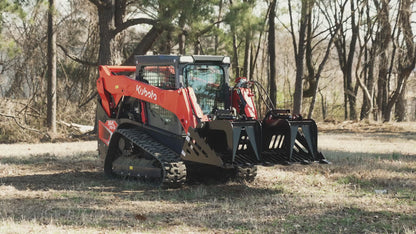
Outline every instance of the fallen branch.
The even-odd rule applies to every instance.
[[[59,123],[71,128],[73,128],[80,132],[80,133],[85,134],[90,132],[93,131],[94,127],[95,126],[84,125],[73,123],[67,123],[63,121],[59,121]]]
[[[20,113],[25,109],[28,108],[40,116],[42,114],[39,112],[40,111],[29,105],[30,104],[30,100],[28,103],[21,102],[16,100],[9,99],[10,101],[24,106],[25,107],[21,108],[23,109],[17,112]]]
[[[64,54],[72,60],[81,64],[89,66],[94,66],[94,67],[98,66],[98,63],[97,62],[93,62],[82,60],[78,58],[77,58],[74,56],[70,55],[67,49],[61,45],[59,44],[56,45],[64,52]]]
[[[50,136],[49,135],[37,129],[32,128],[25,126],[20,123],[19,124],[18,117],[11,115],[0,113],[0,116],[3,116],[4,117],[13,119],[16,124],[21,128],[25,130],[27,130],[38,133],[39,134],[46,136]]]
[[[86,138],[90,140],[95,140],[96,137],[95,132],[94,130],[90,131],[89,131],[85,133],[80,134],[76,135],[78,134],[73,134],[71,135],[73,139],[80,138],[86,139]]]

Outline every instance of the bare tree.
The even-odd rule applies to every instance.
[[[377,0],[373,0],[376,7],[380,30],[376,36],[376,45],[378,48],[379,66],[379,70],[377,84],[378,91],[377,92],[377,98],[378,118],[380,120],[387,107],[388,84],[389,68],[389,57],[387,52],[390,44],[391,44],[391,26],[389,20],[389,0],[385,0],[381,1],[381,5]]]
[[[354,120],[357,118],[356,109],[356,97],[358,86],[353,87],[353,78],[352,80],[353,72],[353,67],[354,59],[356,48],[357,40],[359,36],[359,23],[356,18],[358,13],[361,12],[357,8],[355,1],[358,1],[357,5],[360,5],[360,0],[350,0],[350,9],[351,13],[348,26],[344,25],[345,19],[342,17],[335,19],[336,24],[341,26],[338,34],[336,35],[335,44],[338,54],[338,59],[343,76],[344,84],[344,119],[350,119]],[[345,14],[347,1],[337,3],[340,11],[341,11],[341,15]],[[351,28],[349,43],[347,40],[349,26]]]
[[[307,28],[308,22],[311,18],[310,17],[313,5],[313,1],[307,0],[301,0],[301,12],[299,25],[298,42],[296,41],[296,37],[294,29],[294,25],[295,23],[293,18],[292,7],[291,1],[288,1],[288,6],[290,17],[290,24],[291,30],[290,30],[292,37],[292,42],[294,50],[294,54],[296,63],[296,71],[295,88],[293,100],[294,100],[293,107],[293,114],[300,114],[302,110],[303,88],[304,65],[305,51],[305,42],[307,34],[306,30]]]
[[[269,89],[270,97],[274,106],[276,106],[277,97],[276,76],[276,53],[275,42],[276,44],[275,37],[275,28],[276,6],[276,0],[272,0],[269,7],[269,19],[268,40],[268,50],[270,67],[269,82]]]
[[[334,27],[330,27],[319,32],[316,32],[319,27],[322,23],[319,19],[318,15],[323,14],[327,20],[330,16],[327,13],[324,6],[322,6],[321,2],[317,1],[315,4],[319,7],[319,11],[314,15],[310,13],[307,25],[306,50],[306,61],[307,73],[305,81],[308,85],[308,88],[303,90],[303,97],[312,97],[308,113],[308,118],[312,118],[315,106],[316,100],[317,95],[319,87],[319,82],[321,75],[328,60],[331,50],[335,36],[340,28],[340,25],[335,25]],[[317,58],[319,53],[318,49],[319,50],[324,50],[322,58],[319,62]],[[314,24],[313,16],[316,19]]]
[[[399,44],[400,38],[402,40],[398,55],[397,82],[395,90],[391,94],[390,93],[385,112],[383,114],[383,121],[389,121],[391,117],[391,113],[394,103],[396,106],[396,119],[399,121],[403,121],[406,113],[405,108],[405,101],[404,94],[405,96],[406,85],[410,75],[414,69],[416,63],[415,52],[416,48],[411,23],[412,6],[415,1],[407,0],[402,0],[399,10],[399,23],[402,34],[402,37],[398,37],[396,37],[396,43]]]
[[[363,37],[359,39],[359,50],[357,58],[358,61],[356,69],[356,78],[357,82],[362,90],[363,94],[363,100],[360,115],[360,120],[366,119],[373,120],[374,118],[373,112],[374,108],[375,84],[376,60],[378,47],[377,46],[377,40],[379,39],[374,37],[374,34],[378,34],[380,27],[375,27],[378,21],[373,19],[375,18],[370,14],[370,1],[367,1],[362,9],[362,13],[360,15],[360,19],[362,16],[364,24],[363,25]]]
[[[134,4],[133,2],[125,0],[88,0],[97,7],[98,23],[99,28],[100,46],[98,60],[99,64],[113,64],[112,45],[114,38],[115,40],[116,35],[130,27],[135,25],[142,24],[155,25],[156,20],[149,18],[133,18],[125,20],[125,17],[128,12],[128,7]],[[155,39],[159,36],[161,32],[160,28],[154,26],[141,41],[140,48],[148,49],[153,43]],[[139,49],[135,49],[135,53],[139,54]]]
[[[47,74],[48,74],[47,102],[47,125],[49,129],[52,133],[56,133],[57,129],[56,128],[56,122],[57,102],[56,79],[57,81],[56,74],[56,32],[54,28],[55,14],[56,14],[55,9],[55,5],[54,0],[49,0],[48,19],[48,48],[47,52],[48,70]]]

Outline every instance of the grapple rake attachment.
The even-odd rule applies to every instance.
[[[292,120],[280,118],[271,118],[263,121],[239,121],[215,120],[191,130],[187,138],[181,157],[185,160],[218,166],[222,167],[228,165],[269,165],[282,164],[286,165],[296,163],[308,164],[312,162],[328,163],[321,153],[317,151],[317,128],[314,120]]]
[[[308,119],[300,119],[293,120],[289,119],[289,115],[282,115],[278,113],[283,111],[281,110],[272,110],[263,121],[262,127],[263,129],[263,140],[264,138],[262,155],[265,161],[272,163],[286,163],[288,164],[296,162],[304,163],[308,163],[316,161],[323,163],[327,162],[321,153],[317,151],[317,127],[315,121]]]
[[[265,89],[258,82],[250,81],[243,77],[236,80],[237,85],[234,88],[233,105],[241,116],[251,119],[258,119],[257,112],[254,103],[252,90],[255,86],[259,92],[259,95],[268,109],[269,110],[266,114],[263,120],[259,121],[261,125],[261,130],[256,132],[256,136],[261,136],[261,147],[257,147],[261,153],[259,161],[267,165],[280,164],[289,164],[297,162],[306,164],[317,161],[323,163],[328,163],[323,156],[317,149],[317,127],[315,121],[311,119],[304,119],[299,115],[291,115],[290,110],[280,109],[276,109]],[[254,141],[250,140],[252,146]]]

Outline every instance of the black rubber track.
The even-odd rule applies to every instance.
[[[116,132],[132,142],[135,145],[152,156],[159,161],[162,168],[162,177],[158,185],[164,188],[173,188],[182,186],[186,180],[186,168],[185,164],[181,160],[179,155],[175,152],[157,141],[145,132],[135,129],[118,129]]]

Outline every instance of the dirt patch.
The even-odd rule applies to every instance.
[[[43,143],[29,144],[25,143],[13,144],[0,144],[0,153],[3,157],[16,156],[43,155],[47,155],[46,154],[59,156],[66,155],[72,155],[89,153],[93,154],[97,154],[97,141],[81,141],[79,142],[73,142],[51,143]]]

